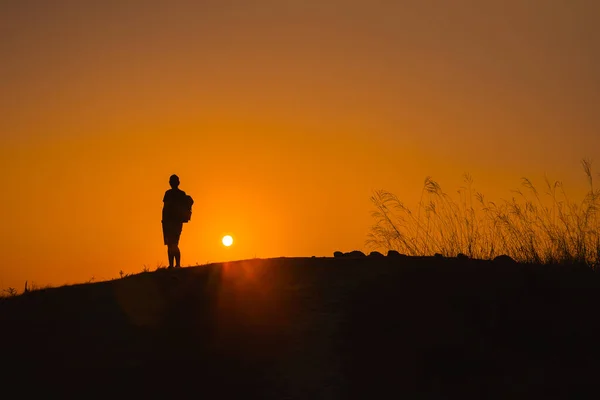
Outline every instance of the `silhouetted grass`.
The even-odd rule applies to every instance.
[[[594,188],[591,160],[583,159],[582,166],[590,188],[581,201],[577,202],[568,197],[561,182],[551,182],[546,179],[546,188],[543,196],[527,177],[522,179],[522,189],[515,191],[515,195],[510,201],[504,200],[498,203],[486,200],[483,194],[472,190],[473,179],[469,174],[464,175],[465,186],[458,191],[458,200],[454,199],[442,190],[439,184],[430,177],[426,177],[420,200],[415,210],[411,210],[395,195],[384,190],[376,191],[371,199],[376,209],[372,214],[376,221],[367,240],[367,245],[376,249],[392,249],[410,255],[431,255],[437,253],[452,257],[462,253],[474,258],[489,259],[505,253],[520,262],[543,263],[584,263],[595,269],[600,265],[600,225],[597,214],[600,203],[600,190]]]

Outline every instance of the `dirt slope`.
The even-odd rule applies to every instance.
[[[15,373],[61,389],[101,381],[104,388],[135,386],[137,394],[150,394],[167,387],[180,392],[252,398],[359,398],[404,395],[414,398],[528,398],[542,394],[570,398],[576,393],[596,390],[588,384],[598,376],[600,326],[596,312],[600,303],[600,279],[591,270],[505,264],[483,261],[427,258],[298,258],[260,259],[141,274],[119,280],[43,290],[0,301],[1,361]],[[151,379],[154,374],[180,377],[176,384]],[[144,372],[147,382],[141,386],[135,377]]]

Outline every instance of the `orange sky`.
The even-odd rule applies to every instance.
[[[540,181],[545,173],[576,191],[584,182],[579,162],[584,157],[600,159],[600,29],[596,24],[600,3],[593,0],[405,1],[400,2],[347,0],[197,1],[47,1],[11,0],[0,3],[0,171],[4,189],[0,198],[0,289],[11,286],[22,290],[24,280],[56,285],[117,277],[119,271],[135,272],[167,262],[160,224],[161,201],[171,173],[180,175],[182,189],[195,197],[193,220],[184,227],[181,244],[183,265],[257,257],[331,255],[336,250],[362,249],[371,224],[369,196],[374,189],[389,189],[409,202],[417,200],[425,176],[432,175],[448,192],[457,189],[463,172],[471,172],[477,188],[492,196],[508,196],[523,175]],[[236,242],[228,250],[219,243],[225,233],[231,233]]]

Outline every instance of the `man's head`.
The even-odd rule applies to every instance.
[[[176,188],[178,187],[180,183],[179,178],[177,175],[173,174],[174,175],[171,175],[169,179],[169,183],[172,188]]]

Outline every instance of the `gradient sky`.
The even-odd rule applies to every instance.
[[[442,0],[396,1],[358,0],[62,1],[1,0],[0,7],[0,171],[3,187],[0,202],[0,289],[12,286],[21,290],[25,280],[55,285],[118,277],[118,271],[133,272],[167,263],[160,222],[162,198],[172,172],[181,176],[181,188],[195,198],[193,220],[184,227],[181,243],[183,265],[258,257],[330,255],[335,251],[365,250],[365,238],[372,224],[370,196],[374,189],[388,189],[409,202],[417,200],[425,177],[431,174],[450,193],[459,187],[463,172],[472,173],[477,188],[490,196],[509,196],[522,176],[563,180],[569,190],[578,191],[585,182],[580,165],[582,157],[600,159],[600,2],[593,0]],[[233,247],[224,249],[219,240],[228,232],[236,239]]]

